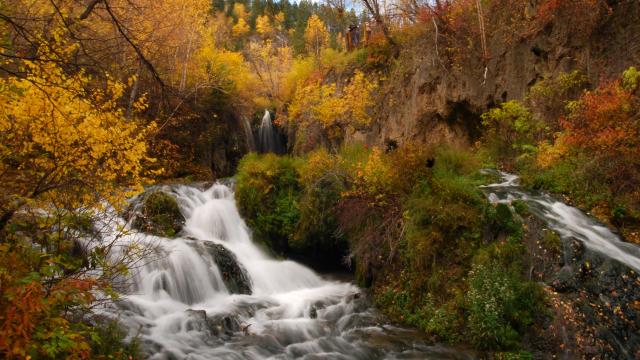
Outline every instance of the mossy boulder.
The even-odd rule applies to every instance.
[[[181,231],[185,223],[185,219],[180,210],[176,199],[171,195],[162,191],[157,190],[143,195],[141,201],[134,208],[134,219],[132,223],[132,227],[138,230],[158,236],[168,237],[172,237]]]
[[[226,286],[230,293],[239,294],[251,294],[251,284],[246,270],[238,261],[235,255],[230,251],[221,245],[210,242],[202,242],[203,246],[213,259],[217,266],[221,274]]]

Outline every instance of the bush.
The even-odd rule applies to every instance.
[[[317,150],[305,159],[297,157],[249,154],[242,159],[238,171],[236,189],[236,199],[242,213],[256,238],[278,254],[290,256],[303,261],[319,269],[334,269],[342,265],[342,258],[346,255],[348,246],[343,237],[337,232],[336,207],[344,188],[346,176],[335,157],[322,150]]]
[[[180,211],[178,203],[174,197],[162,191],[152,191],[151,193],[143,195],[140,213],[135,215],[133,225],[136,229],[156,235],[166,237],[172,237],[182,230],[185,220]]]
[[[236,200],[240,210],[257,239],[278,253],[285,254],[289,249],[289,241],[292,237],[300,215],[298,205],[301,189],[298,170],[301,163],[300,159],[290,157],[271,154],[260,155],[253,153],[247,155],[241,160],[238,168],[236,190]]]
[[[335,209],[341,195],[345,188],[345,174],[338,164],[336,157],[331,155],[325,149],[320,149],[309,155],[300,170],[301,181],[303,188],[298,204],[300,212],[300,219],[296,226],[291,243],[296,252],[310,255],[309,257],[322,260],[317,262],[316,267],[334,268],[340,265],[343,257],[347,255],[348,245],[344,237],[337,232],[337,221]]]
[[[492,109],[482,115],[482,124],[486,127],[486,131],[483,137],[483,142],[487,148],[491,157],[495,160],[503,162],[507,162],[522,156],[529,156],[535,153],[537,143],[542,137],[544,126],[539,120],[535,119],[529,109],[519,102],[514,100],[504,103],[498,108]]]
[[[265,221],[267,213],[280,220],[278,229],[288,229],[286,233],[274,234],[286,240],[291,254],[306,254],[321,261],[340,261],[348,245],[358,281],[363,286],[372,286],[375,303],[393,319],[419,328],[445,341],[453,342],[464,341],[465,331],[471,331],[478,346],[490,349],[516,349],[540,304],[539,289],[522,277],[524,249],[520,242],[523,235],[522,225],[509,207],[502,204],[492,207],[478,187],[485,179],[479,172],[481,160],[464,148],[443,147],[429,150],[408,144],[386,153],[377,148],[369,149],[362,146],[343,147],[337,155],[318,149],[304,159],[250,154],[242,160],[238,176],[237,198],[242,210],[249,215],[247,220],[257,234],[275,235],[268,232],[274,222]],[[295,207],[295,217],[286,215]],[[497,239],[507,240],[496,244]]]
[[[561,73],[557,77],[544,79],[533,85],[528,91],[527,98],[533,112],[545,119],[545,125],[550,131],[555,132],[560,130],[560,125],[559,118],[564,115],[566,105],[569,101],[577,99],[588,84],[587,79],[580,71],[576,70],[569,73]]]
[[[544,300],[542,290],[539,285],[525,279],[522,275],[523,270],[521,260],[525,250],[522,244],[518,241],[511,240],[507,242],[493,245],[479,252],[474,259],[474,263],[467,281],[469,290],[465,297],[469,314],[468,323],[473,344],[479,348],[490,349],[519,349],[523,335],[539,315],[544,313]]]
[[[637,92],[637,81],[640,76],[635,68],[628,68],[617,81],[603,81],[599,87],[591,91],[585,91],[577,100],[569,102],[566,107],[566,115],[560,120],[561,130],[552,141],[540,143],[535,161],[522,168],[524,184],[534,187],[568,195],[580,206],[587,210],[593,210],[606,218],[602,219],[622,227],[621,231],[624,235],[633,237],[640,212],[640,198],[636,185],[640,179],[638,156],[640,152],[640,127],[638,122],[640,102]],[[624,209],[624,217],[618,209]]]
[[[116,320],[112,320],[104,319],[104,321],[98,322],[93,328],[96,334],[92,337],[91,346],[91,359],[119,359],[123,360],[134,359],[142,359],[139,348],[139,341],[136,337],[125,343],[127,332],[123,329],[121,324]]]

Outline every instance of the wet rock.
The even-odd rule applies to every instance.
[[[563,292],[570,291],[575,289],[577,284],[575,270],[569,265],[564,265],[560,270],[556,276],[555,280],[552,280],[551,285],[555,290],[559,292]]]
[[[224,339],[228,339],[237,332],[241,330],[241,323],[237,315],[231,314],[219,314],[208,316],[205,310],[199,310],[187,309],[186,312],[188,316],[185,326],[185,331],[198,331],[203,332],[207,331],[213,336]]]
[[[241,330],[241,324],[239,319],[235,316],[227,314],[219,314],[217,315],[211,316],[206,319],[206,323],[209,329],[213,335],[220,337],[228,337]]]
[[[583,242],[580,241],[576,239],[571,239],[569,243],[569,246],[565,247],[567,252],[566,257],[577,261],[578,260],[583,259],[585,246],[584,246]]]
[[[309,315],[310,315],[310,318],[315,319],[318,317],[317,311],[315,307],[311,307]]]
[[[201,242],[201,245],[205,247],[207,251],[211,256],[216,264],[221,274],[226,286],[230,293],[239,294],[251,294],[251,284],[246,270],[238,261],[234,254],[223,246],[221,245],[210,242]]]
[[[166,237],[173,237],[182,230],[185,222],[185,218],[180,211],[177,201],[173,196],[165,192],[159,190],[155,190],[148,193],[143,194],[138,202],[133,204],[126,214],[129,218],[133,217],[132,226],[134,229],[154,235]]]
[[[188,314],[189,318],[185,325],[185,329],[188,331],[203,331],[207,329],[207,316],[205,310],[195,310],[189,309],[185,311]]]

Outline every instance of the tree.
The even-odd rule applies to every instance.
[[[363,73],[358,71],[354,75],[349,82],[340,89],[335,83],[321,84],[319,81],[297,89],[295,96],[288,109],[290,120],[305,125],[312,123],[320,124],[326,132],[328,138],[335,144],[344,135],[345,131],[369,125],[371,120],[366,110],[373,104],[372,93],[378,86],[366,78]]]
[[[260,15],[256,20],[256,30],[263,38],[267,38],[271,36],[271,35],[274,30],[268,15]]]
[[[256,95],[264,99],[258,102],[265,106],[271,106],[280,107],[286,98],[284,85],[285,79],[285,75],[291,67],[293,59],[293,54],[290,47],[276,47],[270,39],[263,42],[251,42],[246,52],[247,60],[250,65],[257,76],[261,85]]]
[[[24,76],[0,77],[0,174],[3,178],[0,188],[0,319],[0,355],[7,358],[92,358],[90,341],[100,341],[98,331],[84,322],[70,319],[87,317],[99,294],[116,297],[113,287],[117,278],[125,274],[134,259],[145,255],[142,248],[133,243],[119,243],[121,232],[114,230],[112,240],[100,239],[96,233],[101,231],[95,221],[99,219],[108,225],[108,204],[122,210],[124,200],[140,190],[146,174],[145,165],[153,160],[148,156],[146,140],[156,125],[142,126],[136,118],[127,119],[122,105],[127,88],[125,84],[108,77],[102,88],[83,70],[70,72],[62,67],[78,50],[79,45],[62,42],[63,29],[52,29],[50,46],[41,45],[32,56],[52,61],[22,61]],[[133,114],[145,110],[146,102],[144,96],[133,101]],[[117,255],[109,250],[118,247]]]
[[[237,18],[238,20],[243,19],[243,20],[247,21],[250,15],[246,10],[245,5],[241,3],[235,3],[233,7],[233,13]]]
[[[238,22],[234,25],[232,31],[233,31],[233,35],[237,38],[241,38],[245,36],[250,30],[248,25],[244,19],[243,18],[239,18]]]
[[[38,65],[27,63],[27,78],[0,79],[0,103],[4,104],[0,115],[0,160],[0,173],[10,181],[4,181],[0,187],[2,202],[0,222],[1,231],[18,210],[26,206],[38,206],[43,201],[47,203],[56,202],[58,194],[63,194],[66,205],[71,207],[98,203],[105,199],[117,206],[130,192],[115,191],[122,185],[130,186],[133,191],[140,190],[140,183],[143,178],[143,165],[147,160],[145,139],[153,125],[145,128],[125,119],[123,111],[118,105],[125,92],[125,85],[114,80],[109,80],[105,90],[89,90],[91,78],[83,72],[67,75],[57,64]],[[134,108],[139,111],[146,107],[143,97],[134,103]],[[56,59],[51,49],[40,49],[39,54]],[[72,52],[76,47],[72,46],[58,51]]]
[[[385,20],[384,15],[381,10],[379,0],[361,0],[369,12],[373,17],[375,21],[381,29],[386,39],[393,47],[397,47],[396,43],[392,38],[389,29]]]
[[[304,33],[304,37],[307,51],[312,54],[319,58],[321,50],[327,47],[329,43],[329,33],[324,23],[318,16],[314,14],[309,19]]]

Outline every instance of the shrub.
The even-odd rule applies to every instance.
[[[540,314],[544,314],[544,300],[542,291],[539,285],[524,279],[521,261],[524,251],[524,246],[518,241],[512,240],[504,243],[494,244],[479,252],[474,259],[474,263],[467,280],[469,290],[466,296],[467,309],[469,313],[468,322],[473,344],[479,348],[492,349],[519,349],[522,335]]]
[[[167,193],[160,191],[154,191],[143,196],[140,213],[136,215],[133,226],[138,229],[155,235],[167,237],[172,237],[181,231],[185,221],[184,217],[181,213],[176,199]]]
[[[348,245],[343,236],[337,232],[337,221],[335,209],[345,186],[345,175],[339,166],[336,157],[329,154],[323,148],[308,155],[305,163],[300,170],[300,176],[303,190],[298,203],[300,214],[300,218],[296,226],[291,244],[294,249],[302,254],[307,254],[316,259],[317,267],[328,268],[337,268],[341,263],[343,257],[347,255]]]
[[[587,209],[604,208],[604,213],[609,213],[614,223],[622,224],[612,209],[623,206],[629,215],[625,218],[632,219],[640,214],[640,197],[635,185],[640,179],[638,156],[640,152],[640,126],[638,120],[639,116],[640,100],[636,92],[638,73],[634,68],[629,68],[618,81],[606,81],[594,90],[584,92],[578,99],[567,104],[567,116],[561,119],[562,130],[551,144],[543,143],[537,155],[536,164],[525,172],[524,180],[527,184],[550,191],[568,194],[581,206]]]
[[[103,319],[98,319],[98,323],[92,327],[96,334],[92,337],[91,346],[91,358],[96,359],[119,359],[123,360],[134,359],[138,359],[142,358],[139,348],[140,344],[138,339],[134,338],[127,342],[125,340],[127,333],[122,326],[117,320]]]
[[[537,288],[521,276],[524,250],[521,241],[524,229],[507,205],[491,206],[478,187],[485,179],[478,173],[482,161],[467,150],[451,147],[441,147],[431,150],[408,144],[388,153],[358,145],[343,147],[336,155],[321,149],[311,153],[304,159],[250,154],[241,161],[238,177],[237,196],[241,209],[248,214],[247,220],[256,233],[284,240],[292,255],[308,254],[325,262],[341,260],[347,245],[358,283],[373,287],[374,301],[391,318],[422,329],[443,340],[453,342],[464,340],[464,332],[470,329],[479,345],[492,349],[515,349],[531,322],[541,300]],[[270,233],[276,223],[281,233]],[[268,215],[281,221],[266,221]],[[495,243],[495,239],[507,239],[502,243]]]
[[[295,158],[270,154],[260,155],[252,153],[244,157],[240,162],[238,169],[236,189],[236,198],[240,210],[247,220],[257,239],[263,242],[278,253],[286,253],[289,249],[289,241],[292,237],[300,216],[298,205],[301,190],[298,171],[301,161]]]
[[[492,109],[482,115],[482,123],[486,129],[483,139],[491,157],[496,160],[504,162],[510,161],[521,156],[528,156],[534,154],[536,150],[535,145],[540,138],[544,128],[543,124],[532,115],[528,108],[521,103],[515,100],[504,103],[498,108]]]
[[[631,67],[623,72],[622,79],[622,87],[626,90],[632,92],[636,90],[638,86],[640,79],[640,72],[635,67]]]
[[[554,132],[560,130],[559,118],[565,113],[566,104],[570,101],[577,99],[588,84],[587,79],[580,71],[576,70],[569,73],[561,73],[557,77],[544,79],[539,81],[530,88],[527,95],[527,99],[535,113],[545,119],[545,125],[549,130]]]

